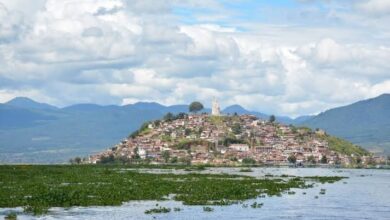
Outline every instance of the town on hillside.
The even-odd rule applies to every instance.
[[[282,165],[303,165],[324,164],[346,166],[357,164],[366,165],[372,163],[378,163],[380,159],[373,157],[366,151],[352,144],[358,151],[350,153],[344,150],[333,149],[326,133],[318,129],[314,131],[304,127],[296,127],[275,122],[275,117],[273,116],[266,120],[258,118],[252,115],[222,115],[218,102],[214,99],[211,114],[197,113],[204,108],[200,102],[194,102],[189,106],[190,114],[182,113],[175,115],[169,113],[165,115],[163,119],[145,123],[141,128],[115,146],[103,152],[89,157],[86,163],[109,163],[120,160],[124,163],[134,163],[145,162],[155,164],[177,163],[186,164],[238,165],[243,164]]]

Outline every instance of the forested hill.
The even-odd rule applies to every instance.
[[[384,152],[388,154],[390,153],[390,94],[383,94],[383,95],[370,99],[361,101],[345,106],[328,110],[302,123],[312,128],[320,128],[325,130],[330,134],[346,139],[356,144],[363,146],[368,149]]]

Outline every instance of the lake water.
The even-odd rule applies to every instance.
[[[227,206],[213,206],[214,212],[203,212],[203,206],[184,206],[180,202],[170,201],[145,201],[129,202],[117,207],[77,207],[69,209],[51,208],[49,214],[38,218],[22,214],[18,214],[18,219],[92,219],[96,220],[133,219],[139,220],[144,219],[221,219],[306,219],[310,220],[337,219],[370,219],[377,220],[386,219],[390,220],[390,170],[369,170],[347,169],[303,168],[251,168],[255,172],[247,173],[241,173],[238,168],[212,168],[200,173],[224,173],[246,175],[261,177],[267,174],[278,175],[285,174],[299,176],[311,176],[315,175],[326,176],[345,176],[350,178],[331,184],[316,184],[315,188],[305,189],[292,189],[297,193],[292,195],[285,194],[281,197],[268,197],[249,200],[243,203],[251,205],[254,201],[264,203],[263,208],[244,208],[242,204]],[[143,211],[156,207],[156,202],[161,206],[172,208],[171,213],[147,215]],[[0,209],[0,217],[4,216],[10,209]],[[154,170],[153,172],[186,172],[180,171]],[[320,189],[326,189],[326,195],[319,195]],[[179,207],[183,210],[179,212],[173,211],[173,207]],[[21,208],[14,210],[22,212]]]

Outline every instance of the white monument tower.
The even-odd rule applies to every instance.
[[[210,113],[214,116],[219,116],[221,115],[220,110],[219,104],[217,100],[214,98],[212,102],[212,113]]]

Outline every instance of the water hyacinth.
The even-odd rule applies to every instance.
[[[131,170],[121,166],[77,165],[15,165],[11,166],[0,166],[0,178],[2,182],[0,189],[0,207],[25,207],[23,211],[36,215],[45,215],[51,207],[94,206],[118,206],[128,201],[147,200],[166,200],[171,199],[183,202],[184,205],[217,205],[222,206],[234,204],[245,200],[268,196],[280,196],[294,188],[308,188],[313,187],[312,181],[323,183],[337,181],[341,177],[314,177],[308,178],[294,177],[282,178],[277,176],[259,179],[253,177],[237,175],[188,173],[184,174],[160,173],[144,173]],[[169,210],[157,205],[155,210],[148,211],[147,213],[164,212]]]

